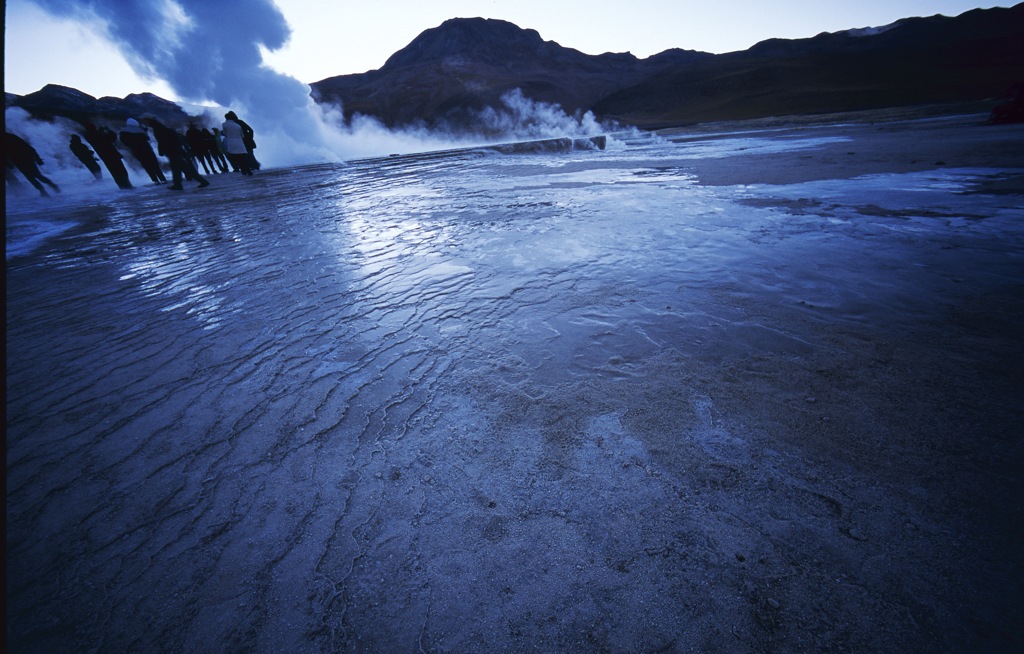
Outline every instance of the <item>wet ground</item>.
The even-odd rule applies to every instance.
[[[473,151],[266,170],[251,179],[217,174],[208,189],[68,192],[52,201],[12,198],[7,209],[7,644],[16,652],[348,652],[595,652],[1018,651],[1024,644],[1021,394],[1024,353],[1024,200],[1013,189],[1024,169],[1024,130],[949,119],[890,124],[617,138],[603,151],[504,154]]]

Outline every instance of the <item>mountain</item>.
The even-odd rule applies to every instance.
[[[536,31],[495,19],[455,18],[422,33],[375,71],[328,78],[311,84],[311,95],[321,103],[341,105],[347,119],[358,113],[374,117],[391,127],[416,124],[452,129],[480,129],[479,113],[487,107],[500,107],[503,95],[517,88],[529,99],[557,105],[570,114],[594,111],[596,117],[647,128],[720,120],[947,103],[993,101],[1024,82],[1024,2],[1013,7],[970,11],[956,17],[908,18],[880,28],[855,29],[796,40],[770,39],[741,52],[717,55],[674,48],[642,60],[628,53],[586,54],[543,39]],[[78,90],[52,84],[26,96],[5,95],[7,106],[20,106],[39,118],[63,116],[78,120],[117,122],[149,113],[172,125],[189,119],[182,107],[149,93],[97,99]],[[1020,99],[1005,115],[1021,115]]]
[[[381,69],[360,74],[333,77],[312,84],[314,98],[323,103],[341,103],[347,118],[356,113],[373,115],[389,126],[423,122],[435,127],[467,120],[484,107],[497,105],[502,95],[517,88],[529,99],[560,105],[568,113],[589,109],[594,103],[627,85],[661,74],[667,74],[679,66],[709,58],[711,54],[673,49],[644,60],[627,53],[591,56],[542,39],[538,33],[501,20],[476,18],[459,18],[446,21],[440,26],[423,32],[407,46],[390,57]]]
[[[328,78],[312,84],[313,96],[321,103],[341,104],[347,118],[356,113],[374,116],[389,126],[423,123],[433,126],[465,126],[485,107],[498,105],[502,94],[518,87],[527,98],[559,105],[568,113],[591,110],[600,117],[642,127],[778,115],[816,113],[925,104],[989,100],[1009,91],[1015,83],[1024,81],[1024,3],[1013,7],[971,11],[954,18],[939,16],[905,19],[881,28],[851,30],[795,40],[771,39],[740,52],[719,55],[674,49],[641,60],[630,54],[588,55],[541,38],[538,33],[497,19],[455,18],[424,32],[392,57],[377,71]]]
[[[990,100],[1010,91],[1015,83],[1024,82],[1024,3],[1009,9],[974,10],[953,18],[941,16],[905,19],[880,29],[821,34],[810,39],[765,41],[743,52],[720,55],[626,87],[606,96],[591,108],[599,115],[645,126],[781,115],[822,113],[905,106]]]
[[[187,121],[188,115],[179,105],[150,93],[130,94],[124,98],[104,97],[98,99],[74,88],[52,84],[48,84],[38,91],[22,96],[6,94],[5,99],[7,106],[21,107],[38,118],[65,117],[80,121],[123,123],[129,117],[139,118],[144,115],[152,115],[168,124],[175,124]]]

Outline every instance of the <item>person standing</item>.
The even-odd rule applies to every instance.
[[[249,153],[244,140],[244,132],[236,114],[232,111],[225,113],[225,120],[222,126],[222,131],[224,135],[224,144],[227,155],[233,166],[237,167],[244,175],[251,176],[253,175],[249,158]]]
[[[49,196],[42,184],[42,182],[52,187],[56,192],[60,192],[59,186],[41,173],[38,167],[44,163],[37,151],[25,140],[14,134],[5,132],[5,152],[7,160],[7,167],[13,166],[17,168],[36,189],[44,196]]]
[[[132,188],[127,171],[122,161],[123,157],[115,145],[117,137],[112,131],[104,127],[99,128],[91,122],[85,124],[85,137],[107,168],[119,188],[126,189]]]
[[[218,136],[219,132],[215,127],[212,133],[209,128],[202,129],[202,138],[205,145],[210,156],[219,168],[221,173],[228,173],[228,165],[222,150],[222,144]]]
[[[73,153],[87,168],[93,175],[96,180],[102,179],[102,174],[101,169],[93,151],[83,142],[78,134],[74,134],[70,137],[69,148]]]
[[[255,156],[254,151],[257,147],[254,138],[254,130],[244,121],[236,117],[236,122],[242,127],[243,133],[243,141],[246,148],[251,169],[259,171],[262,166]]]
[[[218,150],[221,156],[233,172],[240,172],[240,169],[237,165],[228,155],[225,144],[225,138],[221,129],[217,128],[213,128],[214,137],[217,143]]]
[[[191,122],[185,134],[189,149],[192,155],[194,166],[197,159],[202,166],[204,171],[208,175],[217,171],[210,154],[209,154],[207,145],[203,138],[202,132]]]
[[[172,172],[173,184],[167,188],[173,190],[183,190],[182,183],[182,176],[199,182],[199,188],[203,188],[209,185],[209,181],[199,175],[191,162],[182,137],[175,131],[164,125],[154,118],[149,118],[145,120],[152,129],[158,146],[159,154],[168,158]]]
[[[153,182],[157,184],[166,183],[166,178],[162,171],[150,144],[148,135],[135,118],[129,118],[124,129],[120,132],[119,137],[122,143],[127,146],[135,158],[142,166]]]

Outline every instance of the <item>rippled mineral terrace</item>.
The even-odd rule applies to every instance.
[[[253,179],[218,174],[208,189],[172,194],[160,187],[9,201],[7,212],[7,641],[14,652],[408,652],[895,651],[1009,651],[1021,645],[1021,523],[1021,389],[1024,226],[1020,195],[973,192],[1007,170],[928,163],[923,169],[777,183],[702,183],[700,166],[739,165],[749,157],[814,167],[828,147],[849,158],[863,150],[856,133],[835,129],[675,138],[618,136],[604,151],[505,154],[474,150],[262,171]]]

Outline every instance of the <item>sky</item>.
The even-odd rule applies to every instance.
[[[539,32],[542,38],[591,54],[628,51],[641,58],[672,48],[721,53],[745,49],[767,38],[807,38],[822,32],[886,25],[901,18],[939,14],[954,16],[974,8],[1008,7],[1014,4],[955,0],[719,0],[615,0],[407,0],[371,1],[275,0],[287,28],[282,32],[266,32],[260,49],[265,67],[308,84],[335,75],[358,73],[380,68],[390,55],[408,45],[417,35],[453,17],[499,18]],[[23,96],[51,83],[74,87],[96,97],[125,95],[147,91],[171,100],[201,103],[206,100],[180,82],[168,84],[154,67],[138,60],[138,49],[127,57],[108,35],[110,22],[79,16],[83,0],[7,0],[5,16],[5,91]],[[111,5],[118,11],[159,5],[170,23],[189,28],[186,0],[121,0]],[[237,25],[261,18],[231,5],[248,6],[235,0],[205,0],[223,7],[232,17],[223,19]],[[204,66],[204,52],[191,51],[192,66]],[[216,59],[219,54],[211,52],[207,61]]]

